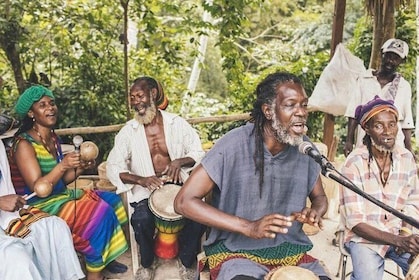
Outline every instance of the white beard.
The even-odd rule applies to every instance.
[[[141,124],[145,125],[150,124],[155,117],[156,117],[157,111],[154,101],[152,101],[149,107],[146,108],[146,111],[144,115],[139,115],[139,114],[136,110],[135,115],[135,119]]]
[[[290,135],[285,127],[277,120],[277,116],[276,115],[275,110],[272,110],[272,114],[273,118],[272,126],[274,133],[275,138],[280,142],[283,143],[288,144],[292,146],[297,146],[301,143],[303,142],[303,135],[299,136],[294,136]]]

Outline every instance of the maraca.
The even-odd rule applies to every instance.
[[[88,162],[94,160],[98,157],[99,153],[99,150],[97,146],[94,142],[90,141],[86,141],[82,143],[80,147],[80,159],[83,161]]]
[[[47,197],[52,191],[53,190],[53,186],[51,183],[44,179],[45,180],[37,180],[35,183],[34,188],[34,192],[31,194],[25,197],[23,197],[27,200],[35,196],[37,196],[41,198]]]

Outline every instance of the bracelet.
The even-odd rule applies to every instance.
[[[405,227],[401,227],[399,231],[400,234],[403,233],[403,235],[411,235],[412,233],[412,232],[409,228]]]

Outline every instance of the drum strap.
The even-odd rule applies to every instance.
[[[230,251],[224,244],[223,242],[219,242],[210,246],[205,246],[204,248],[206,256],[199,261],[199,270],[202,271],[207,266],[209,266],[211,279],[217,279],[221,267],[223,263],[231,259],[240,258],[248,259],[265,266],[270,270],[282,266],[298,265],[302,263],[307,263],[316,261],[316,259],[305,253],[311,249],[313,245],[299,245],[288,243],[284,243],[276,247],[270,248],[265,248],[257,250],[241,250],[234,252]]]
[[[50,216],[49,214],[31,206],[26,209],[22,208],[19,212],[20,218],[17,218],[11,221],[5,231],[7,235],[21,238],[25,238],[30,232],[30,225],[35,222],[43,218]]]

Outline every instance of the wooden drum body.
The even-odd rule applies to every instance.
[[[151,194],[148,202],[150,210],[151,210],[155,217],[155,224],[158,231],[155,241],[155,254],[162,259],[171,259],[177,257],[178,253],[178,244],[177,235],[182,229],[184,225],[184,221],[183,217],[174,211],[174,200],[181,187],[179,185],[171,184],[165,184],[162,188],[154,190]]]
[[[416,256],[413,261],[410,265],[410,267],[405,279],[408,280],[418,280],[419,278],[419,255],[416,255]]]
[[[297,279],[312,280],[319,280],[319,279],[312,271],[296,266],[282,266],[284,267],[279,267],[272,270],[265,276],[264,280],[293,280]]]

